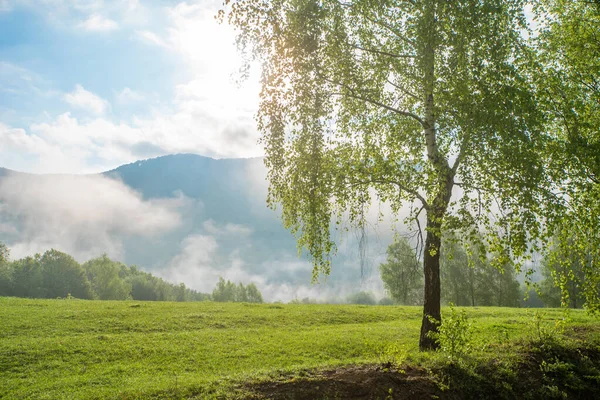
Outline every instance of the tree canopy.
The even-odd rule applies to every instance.
[[[212,293],[212,300],[218,302],[238,302],[259,303],[263,303],[262,295],[254,283],[251,283],[246,286],[240,282],[238,285],[228,280],[226,281],[221,277],[220,277]]]
[[[120,275],[122,268],[126,268],[123,264],[113,261],[106,255],[90,260],[83,264],[84,269],[95,293],[98,298],[102,300],[123,300],[130,296],[132,289],[132,285],[130,281],[122,279]]]
[[[52,249],[40,254],[11,261],[10,260],[0,261],[0,296],[10,296],[36,298],[61,298],[72,297],[82,299],[118,300],[189,301],[209,300],[209,295],[197,292],[188,288],[183,284],[175,285],[141,270],[134,266],[128,266],[112,260],[105,255],[91,260],[81,265],[68,254]]]
[[[449,238],[445,238],[441,256],[442,299],[457,306],[501,306],[514,307],[518,306],[522,297],[519,283],[515,277],[515,268],[508,262],[503,265],[498,265],[492,254],[479,254],[477,247],[461,244]]]
[[[390,297],[401,304],[410,305],[420,304],[422,300],[423,286],[423,276],[417,256],[414,249],[405,237],[400,237],[387,248],[387,258],[386,262],[381,264],[379,268],[384,287]]]
[[[531,250],[528,238],[539,236],[543,222],[537,217],[545,185],[543,117],[537,108],[529,66],[531,56],[523,32],[528,31],[523,0],[422,0],[235,0],[220,14],[238,29],[237,43],[248,62],[260,61],[262,70],[258,124],[265,148],[270,186],[268,202],[274,207],[281,205],[283,224],[297,236],[299,247],[312,255],[315,275],[330,272],[330,255],[337,250],[330,229],[331,220],[341,224],[347,212],[350,227],[365,226],[365,210],[375,200],[387,202],[396,215],[404,204],[414,205],[407,222],[416,223],[421,215],[425,218],[424,274],[425,288],[423,321],[420,342],[422,350],[436,346],[429,332],[437,328],[432,319],[440,321],[439,257],[442,231],[460,230],[474,237],[484,231],[488,249],[519,257]]]
[[[600,44],[600,3],[595,1],[543,0],[538,2],[535,10],[540,34],[532,41],[536,46],[538,57],[535,77],[540,107],[546,114],[547,128],[554,139],[549,148],[547,173],[555,184],[552,193],[555,198],[548,202],[547,213],[552,242],[550,255],[554,260],[547,260],[546,266],[561,289],[564,305],[580,295],[589,311],[600,311]],[[581,275],[580,283],[574,286],[566,283],[578,280],[574,274]],[[576,273],[569,269],[573,266],[578,266]],[[577,290],[569,295],[569,288]]]
[[[8,248],[4,243],[0,242],[0,264],[6,263],[9,260],[10,252]]]

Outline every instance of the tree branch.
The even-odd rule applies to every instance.
[[[416,95],[406,89],[405,88],[394,83],[388,79],[387,81],[388,83],[404,93],[410,96],[416,100],[419,101],[421,101],[421,99]]]
[[[369,21],[384,28],[388,30],[392,33],[397,37],[405,42],[411,46],[415,47],[416,43],[413,41],[407,38],[400,32],[385,22],[383,21],[374,19],[364,14],[362,14],[363,17]]]
[[[414,58],[417,56],[413,54],[398,54],[392,53],[385,51],[368,48],[366,48],[356,45],[350,44],[350,46],[356,49],[367,52],[383,55],[394,58]]]
[[[466,152],[467,144],[469,143],[470,135],[471,134],[466,134],[461,144],[457,158],[455,160],[451,169],[453,175],[455,175],[461,163],[465,156]]]
[[[417,121],[421,126],[425,128],[425,122],[417,115],[408,111],[400,110],[364,96],[352,93],[347,94],[347,93],[336,92],[332,92],[331,95],[348,96],[360,100],[364,101],[371,104],[376,105],[387,110],[403,116],[409,117]]]
[[[407,193],[413,195],[417,199],[421,201],[423,208],[429,209],[429,205],[425,198],[417,191],[413,189],[411,189],[396,181],[388,179],[372,179],[364,181],[353,181],[349,183],[353,186],[355,185],[374,184],[372,183],[386,184],[393,184],[397,186],[401,190]]]
[[[365,19],[388,30],[400,39],[413,47],[417,46],[415,42],[409,39],[404,35],[393,27],[383,21],[374,19],[359,11],[360,15],[362,15]],[[343,7],[351,8],[355,8],[353,3],[346,3],[342,1],[338,0],[337,2]],[[405,0],[410,4],[414,5],[416,4],[414,0]]]
[[[418,231],[418,235],[417,248],[415,249],[417,257],[418,256],[419,256],[423,250],[425,246],[424,245],[423,233],[421,225],[419,220],[419,216],[422,211],[425,207],[423,205],[415,215],[415,220],[417,225]],[[419,245],[419,240],[420,242],[420,249],[418,249]]]

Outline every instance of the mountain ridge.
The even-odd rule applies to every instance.
[[[12,173],[34,175],[40,176],[57,175],[71,175],[80,176],[84,175],[107,174],[114,172],[122,168],[138,165],[138,164],[162,160],[180,159],[186,158],[191,159],[204,159],[218,162],[225,161],[225,162],[235,160],[263,160],[265,157],[246,157],[224,158],[216,158],[193,153],[172,153],[149,158],[136,160],[129,163],[122,164],[114,168],[94,173],[57,173],[29,172],[16,170],[0,166],[0,176],[4,173]]]

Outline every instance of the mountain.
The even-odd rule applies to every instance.
[[[12,172],[14,172],[5,168],[0,167],[0,178],[7,175]]]
[[[140,267],[174,281],[182,281],[191,287],[205,292],[211,290],[219,276],[244,283],[255,281],[268,300],[314,297],[342,296],[362,288],[382,289],[376,268],[391,240],[391,232],[381,231],[369,236],[369,255],[371,274],[365,272],[360,263],[357,238],[350,233],[332,262],[332,274],[323,285],[311,286],[312,267],[305,257],[298,258],[295,239],[283,228],[278,213],[266,207],[267,190],[266,173],[262,159],[215,159],[189,154],[178,154],[135,162],[98,175],[31,175],[0,169],[0,240],[9,243],[14,256],[23,256],[52,247],[71,253],[81,261],[105,252],[112,257]]]

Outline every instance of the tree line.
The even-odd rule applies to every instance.
[[[15,260],[10,260],[8,247],[0,242],[0,296],[7,296],[33,298],[64,298],[71,297],[81,299],[115,300],[170,301],[203,301],[207,300],[222,301],[262,302],[262,295],[256,286],[252,283],[246,286],[242,284],[235,285],[228,282],[222,286],[223,278],[218,282],[213,295],[202,293],[186,287],[183,283],[173,284],[142,270],[135,266],[128,266],[120,262],[112,260],[105,254],[81,264],[68,254],[52,249],[44,253]],[[233,286],[234,297],[228,295],[230,286]],[[227,288],[224,296],[219,289],[223,286]]]
[[[220,302],[236,302],[259,303],[263,303],[262,295],[254,283],[251,283],[245,286],[241,282],[236,285],[236,284],[228,280],[226,281],[221,277],[220,277],[213,292],[211,297],[213,301]]]
[[[517,307],[524,305],[530,307],[559,307],[582,308],[584,303],[582,286],[584,279],[581,262],[568,250],[551,243],[550,248],[540,263],[538,271],[541,275],[541,281],[530,287],[517,281],[514,265],[504,259],[504,264],[498,264],[498,259],[478,252],[482,250],[458,242],[448,237],[443,243],[440,261],[440,277],[442,285],[441,298],[447,304],[452,303],[458,306],[494,306]],[[386,261],[379,266],[380,273],[387,295],[397,303],[405,305],[422,305],[424,281],[420,269],[421,263],[416,254],[415,249],[405,237],[400,237],[388,247]],[[567,286],[569,295],[565,302],[560,285]]]

